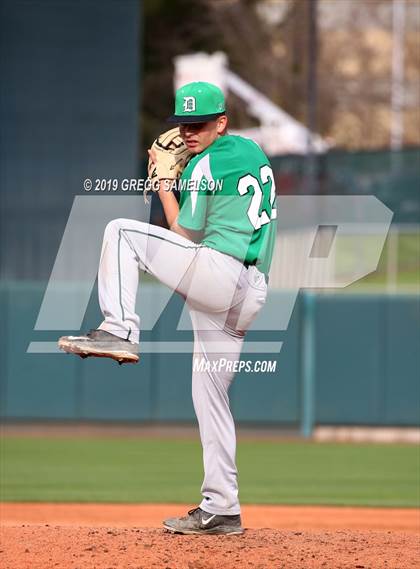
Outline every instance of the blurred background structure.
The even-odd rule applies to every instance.
[[[276,375],[239,374],[231,393],[234,416],[244,423],[290,427],[311,435],[314,426],[328,425],[417,426],[419,421],[420,259],[420,6],[417,0],[129,0],[92,0],[86,3],[75,0],[0,0],[0,292],[2,352],[0,359],[0,411],[4,420],[192,421],[194,417],[190,397],[190,354],[145,353],[140,367],[118,369],[107,362],[81,361],[55,353],[27,353],[30,344],[53,345],[58,336],[71,330],[34,330],[37,317],[75,196],[85,196],[83,180],[137,178],[145,175],[146,149],[165,127],[165,119],[172,111],[174,86],[193,79],[196,58],[203,74],[203,60],[208,60],[208,80],[220,83],[226,91],[231,129],[256,138],[271,157],[278,195],[374,195],[395,213],[377,271],[344,290],[302,291],[287,331],[260,331],[259,339],[284,342],[280,354],[252,354],[253,359],[277,359]],[[174,297],[154,327],[143,334],[146,342],[189,340],[191,334],[176,329],[183,303]],[[164,223],[157,198],[146,213],[141,197],[132,217],[150,215],[154,223]],[[82,328],[95,326],[101,315],[93,293]],[[142,290],[152,305],[164,294],[156,283],[146,282]],[[280,295],[276,282],[276,258],[271,275],[271,295]]]
[[[307,125],[309,102],[315,94],[309,92],[311,71],[315,71],[316,103],[315,130],[327,139],[331,138],[338,148],[357,150],[390,149],[392,114],[395,109],[395,88],[398,82],[404,83],[399,91],[403,128],[402,143],[407,146],[420,144],[419,121],[419,3],[412,0],[371,0],[364,2],[353,0],[219,0],[175,0],[170,7],[152,0],[144,3],[145,22],[144,87],[145,141],[150,139],[161,129],[161,120],[171,103],[172,89],[173,57],[189,53],[222,51],[227,54],[231,69],[297,120]],[[238,129],[254,125],[233,93],[228,103],[233,126]],[[156,100],[156,92],[162,95]]]

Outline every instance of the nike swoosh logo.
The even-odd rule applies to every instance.
[[[217,516],[215,515],[213,515],[211,516],[205,520],[206,519],[202,518],[202,524],[205,526],[212,520]]]

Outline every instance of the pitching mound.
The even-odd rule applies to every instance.
[[[159,529],[127,528],[100,528],[49,526],[25,526],[21,527],[3,527],[2,532],[1,568],[6,569],[166,569],[237,569],[246,568],[261,569],[350,568],[373,568],[405,569],[418,567],[418,537],[413,534],[345,531],[325,532],[296,532],[265,529],[247,530],[243,536],[183,536],[168,534]]]
[[[248,528],[243,536],[183,536],[166,533],[159,527],[163,517],[185,513],[187,507],[171,504],[142,505],[136,504],[24,504],[2,503],[1,510],[0,568],[5,569],[282,569],[413,569],[419,567],[419,514],[416,510],[265,506],[243,506],[244,525]]]

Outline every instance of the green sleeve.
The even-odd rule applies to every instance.
[[[182,201],[182,203],[178,218],[178,224],[186,229],[189,229],[195,231],[199,231],[203,230],[206,224],[207,204],[207,194],[203,191],[189,191]]]

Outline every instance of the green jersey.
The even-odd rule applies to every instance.
[[[185,169],[180,181],[180,210],[178,220],[179,225],[187,229],[203,232],[202,244],[252,265],[256,265],[261,272],[268,274],[272,258],[276,232],[275,188],[273,174],[268,158],[256,143],[240,136],[226,135],[218,138],[201,153],[193,157]]]

